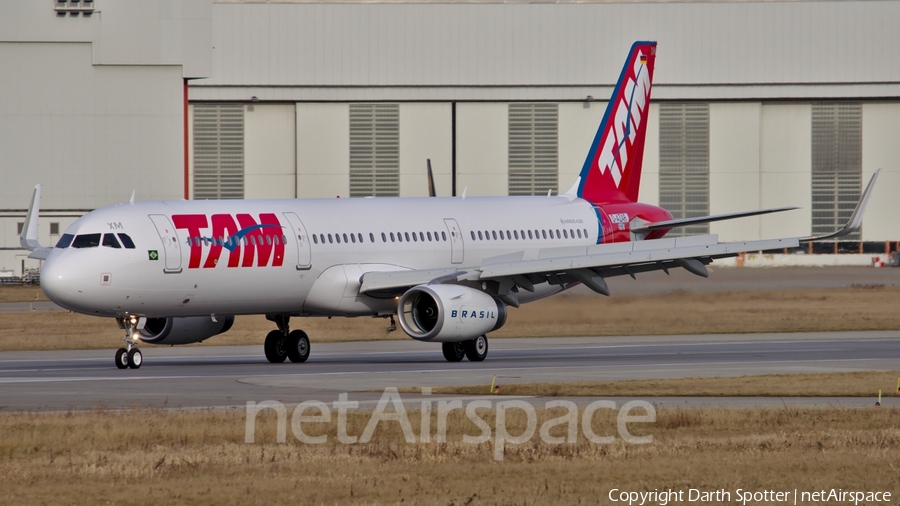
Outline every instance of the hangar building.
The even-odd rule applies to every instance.
[[[0,66],[0,276],[38,267],[19,247],[17,234],[35,183],[43,183],[40,241],[51,245],[73,220],[91,209],[128,200],[134,189],[138,199],[410,196],[427,194],[425,159],[432,159],[439,195],[545,194],[566,191],[579,171],[629,47],[636,40],[659,40],[640,200],[665,206],[678,217],[793,205],[802,210],[695,227],[684,233],[718,233],[723,241],[829,232],[845,219],[873,171],[884,168],[860,235],[850,239],[882,244],[900,239],[892,198],[900,188],[900,3],[887,1],[550,3],[517,2],[148,0],[140,2],[45,0],[0,5]]]

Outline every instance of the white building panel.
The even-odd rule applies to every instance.
[[[659,108],[651,105],[648,120],[645,144],[645,149],[642,170],[642,178],[639,195],[639,201],[654,205],[659,205],[659,178],[660,156],[659,131]]]
[[[761,236],[768,238],[810,235],[812,214],[811,169],[811,106],[807,104],[763,104],[761,108],[760,125],[760,142],[761,194],[760,207],[766,208],[798,205],[801,209],[761,217]]]
[[[467,187],[467,196],[496,196],[508,194],[508,103],[462,103],[457,105],[457,195],[461,195]]]
[[[0,58],[11,71],[0,83],[0,198],[5,209],[26,209],[35,183],[44,183],[43,204],[44,209],[91,209],[127,200],[134,189],[142,199],[179,198],[182,194],[182,92],[180,67],[91,66],[91,44],[35,43],[0,43]]]
[[[709,155],[710,171],[710,194],[709,209],[710,215],[759,209],[761,205],[760,180],[760,103],[720,103],[710,104],[709,115],[710,151]],[[710,233],[719,234],[721,241],[760,240],[760,216],[710,223]]]
[[[863,229],[863,240],[868,241],[895,240],[900,239],[900,221],[897,217],[900,206],[897,197],[900,186],[900,148],[898,148],[898,134],[900,134],[900,103],[873,103],[863,104],[862,121],[863,119],[862,170],[863,185],[867,184],[876,169],[882,168],[878,182],[868,207]]]
[[[295,108],[294,104],[253,104],[245,106],[244,121],[244,148],[245,185],[244,194],[246,199],[269,198],[294,198],[296,194],[296,129]]]
[[[636,39],[654,39],[660,42],[656,80],[659,98],[681,98],[678,93],[696,94],[695,84],[709,86],[701,92],[708,98],[753,98],[794,95],[796,87],[815,88],[817,96],[830,95],[829,86],[847,86],[868,94],[898,93],[900,86],[900,32],[890,20],[900,19],[900,2],[863,1],[855,2],[601,3],[536,4],[450,3],[218,3],[213,5],[214,76],[197,87],[273,86],[271,92],[280,96],[295,94],[330,100],[388,98],[400,86],[412,86],[413,100],[462,98],[459,87],[465,87],[471,99],[496,99],[486,87],[535,87],[533,92],[554,100],[572,99],[570,87],[610,85],[616,81],[626,51]],[[548,97],[540,87],[552,87],[555,96]],[[209,93],[223,99],[221,88],[213,88]],[[232,99],[247,90],[231,88]],[[339,89],[317,88],[335,85],[356,87]]]
[[[349,154],[349,104],[312,103],[296,105],[297,165],[297,182],[296,193],[299,198],[349,196]]]
[[[437,196],[450,196],[452,192],[452,131],[452,117],[451,104],[443,103],[404,103],[399,105],[400,153],[400,196],[428,196],[427,167],[427,159],[431,159]]]

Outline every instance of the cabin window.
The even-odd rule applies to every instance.
[[[375,243],[375,239],[374,234],[370,232],[369,234],[371,243]]]
[[[361,245],[364,241],[362,233],[357,233],[357,234],[358,241]],[[374,238],[373,241],[374,243]]]
[[[383,232],[382,231],[381,235],[383,242],[387,243],[387,237],[385,233]]]
[[[328,241],[329,243],[333,243],[333,238],[332,234],[328,234]]]
[[[495,240],[497,240],[497,232],[495,231],[492,232],[493,238]]]
[[[428,232],[427,233],[427,238],[429,242],[432,242],[432,235],[430,231]]]
[[[318,244],[318,239],[316,235],[314,233],[312,236],[313,238],[314,244]]]
[[[412,233],[412,238],[414,242],[418,241],[418,240],[417,236],[415,232]]]
[[[114,234],[104,234],[102,244],[103,246],[118,249],[122,248],[121,247]]]
[[[74,236],[70,234],[63,234],[57,243],[55,247],[62,249],[68,248],[71,244],[74,238]]]
[[[342,235],[344,236],[343,237],[344,243],[349,243],[347,234],[346,233]]]
[[[576,230],[578,238],[582,238],[581,230],[579,229],[580,230]]]
[[[410,237],[408,232],[405,233],[405,238],[407,242],[410,242]]]
[[[445,232],[441,232],[441,234],[443,241],[447,241],[446,233]]]
[[[483,240],[483,238],[482,231],[478,231],[478,238],[479,240]]]
[[[350,234],[351,242],[356,243],[356,237],[353,233]]]
[[[395,242],[395,237],[393,232],[390,233],[390,238],[392,243]]]
[[[272,237],[273,236],[266,236],[266,244],[268,245],[272,245],[273,242]],[[220,244],[221,242],[221,237],[220,239]]]
[[[544,229],[541,230],[543,239],[548,239],[546,230],[542,230]]]
[[[584,232],[584,236],[585,238],[589,238],[588,232],[587,229],[584,229],[583,232]]]
[[[419,233],[419,237],[422,242],[424,242],[425,241],[425,237],[423,232],[420,231]]]
[[[471,236],[472,240],[475,240],[476,239],[475,232],[476,231],[470,231]]]

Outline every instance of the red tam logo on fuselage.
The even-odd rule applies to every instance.
[[[209,250],[202,268],[213,268],[217,266],[223,249],[229,250],[227,267],[231,268],[238,267],[253,267],[255,258],[255,267],[268,267],[270,260],[273,267],[282,266],[284,258],[285,240],[280,222],[275,213],[260,213],[258,222],[249,214],[237,214],[236,218],[230,214],[215,214],[210,217],[200,214],[172,215],[173,223],[177,229],[186,229],[188,234],[187,242],[190,246],[189,269],[200,269],[204,247]],[[203,231],[211,229],[211,235],[205,236]]]

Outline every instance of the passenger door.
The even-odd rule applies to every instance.
[[[168,217],[164,215],[149,215],[157,230],[163,245],[162,251],[156,254],[163,256],[165,265],[164,270],[165,273],[180,273],[182,270],[181,266],[182,258],[180,245],[174,227]],[[147,252],[152,258],[153,250]]]
[[[444,219],[444,221],[448,231],[451,248],[451,263],[456,264],[462,263],[464,258],[464,246],[462,234],[457,222],[455,219]]]
[[[302,222],[296,214],[291,212],[285,212],[284,215],[288,221],[298,249],[298,254],[296,266],[297,270],[306,270],[311,268],[311,252],[309,236]]]

